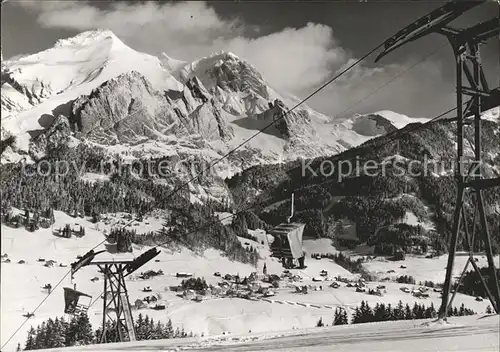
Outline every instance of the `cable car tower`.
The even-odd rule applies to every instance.
[[[449,23],[467,11],[487,1],[452,1],[433,11],[401,30],[385,42],[383,52],[377,57],[376,62],[385,55],[407,43],[429,34],[436,33],[446,36],[452,47],[456,62],[456,83],[457,105],[456,109],[457,137],[457,166],[455,172],[458,187],[452,235],[450,240],[447,269],[439,314],[440,319],[446,317],[454,297],[449,300],[454,262],[459,233],[464,233],[464,242],[469,252],[469,257],[462,274],[461,280],[470,262],[478,274],[496,313],[500,313],[500,290],[494,263],[483,195],[483,190],[494,187],[500,186],[500,178],[484,179],[482,175],[481,112],[499,105],[499,89],[490,90],[480,60],[480,44],[493,37],[499,35],[499,22],[498,17],[465,29],[456,29],[448,27]],[[477,222],[482,228],[478,233],[482,238],[484,245],[491,277],[494,283],[492,293],[489,289],[473,257]],[[465,134],[465,126],[469,127],[474,139],[470,141],[474,155],[473,160],[466,160],[464,156],[464,142],[469,142]],[[475,208],[472,223],[468,223],[465,208],[467,198],[472,200]],[[469,96],[470,100],[464,104],[464,96]]]
[[[102,334],[100,338],[100,343],[111,342],[117,342],[136,341],[136,336],[125,279],[129,275],[158,255],[161,252],[154,247],[134,259],[116,260],[98,260],[94,261],[96,255],[106,251],[101,251],[96,253],[92,250],[87,253],[78,261],[71,264],[71,275],[73,279],[74,273],[84,266],[93,265],[97,266],[104,275],[103,306]],[[65,287],[65,313],[70,314],[77,314],[86,313],[88,306],[81,304],[79,301],[82,296],[90,296],[71,288]],[[107,334],[106,330],[108,321],[113,321],[116,325],[116,341],[107,341]],[[114,318],[109,313],[113,311],[115,314]]]

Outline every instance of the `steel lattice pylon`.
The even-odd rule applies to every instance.
[[[492,179],[484,179],[482,173],[481,112],[498,105],[499,90],[490,90],[480,61],[480,43],[499,34],[498,17],[463,30],[457,30],[446,26],[452,21],[467,11],[486,1],[452,1],[435,10],[406,27],[385,42],[385,50],[377,57],[376,61],[388,53],[405,44],[431,33],[438,33],[446,36],[452,46],[456,60],[457,114],[457,165],[455,171],[458,186],[452,236],[450,240],[448,262],[439,316],[445,319],[455,295],[449,301],[457,243],[461,232],[464,237],[464,243],[469,252],[469,257],[458,283],[460,283],[470,263],[481,279],[496,314],[500,309],[500,290],[494,262],[483,194],[484,189],[500,186],[500,178]],[[475,261],[474,248],[476,233],[483,241],[494,292],[491,292]],[[467,217],[466,208],[470,197],[474,205],[472,224]],[[474,153],[473,160],[466,160],[464,152],[465,141],[469,144]],[[466,134],[465,126],[470,127],[473,137],[471,141]],[[469,96],[470,100],[464,105],[464,95]],[[481,231],[476,231],[479,223]]]
[[[113,342],[135,341],[136,337],[130,305],[126,286],[124,273],[125,269],[125,263],[116,262],[112,263],[101,262],[92,264],[97,265],[104,275],[103,311],[102,330],[102,334],[100,338],[100,343]],[[116,341],[107,341],[107,337],[106,330],[108,321],[114,321],[116,324]],[[114,319],[110,314],[111,310],[115,312]]]
[[[79,270],[83,267],[91,265],[97,266],[104,275],[103,308],[102,332],[100,338],[100,343],[111,342],[120,342],[135,341],[136,337],[134,324],[125,279],[129,275],[158,255],[161,252],[155,247],[143,253],[134,259],[122,260],[117,259],[94,261],[96,255],[107,251],[105,250],[95,253],[93,249],[87,253],[76,262],[71,264],[71,278]],[[115,322],[116,333],[112,341],[108,341],[107,336],[108,321]],[[114,311],[115,317],[110,315],[110,311]]]
[[[452,46],[456,58],[457,120],[457,161],[456,176],[458,184],[453,230],[450,242],[447,269],[440,311],[440,316],[445,318],[457,291],[448,302],[452,281],[452,275],[457,244],[460,233],[464,235],[464,242],[469,252],[469,257],[458,282],[459,286],[470,263],[478,274],[496,313],[500,311],[500,291],[493,256],[483,194],[483,189],[500,185],[500,178],[484,180],[482,171],[481,112],[493,98],[493,94],[490,90],[480,60],[480,42],[498,34],[498,20],[493,19],[465,30],[459,31],[448,28],[441,28],[441,33],[446,35]],[[479,233],[482,238],[491,278],[494,283],[492,293],[489,289],[474,259],[474,248],[477,225],[481,225]],[[470,225],[467,217],[466,206],[468,198],[472,198],[474,208],[472,221]],[[465,142],[469,143],[474,153],[474,159],[467,161],[464,156],[464,146]],[[467,125],[471,131],[473,141],[466,137],[465,129]],[[471,97],[464,110],[463,98],[464,94]]]

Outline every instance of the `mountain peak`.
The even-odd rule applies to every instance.
[[[242,61],[237,55],[231,52],[222,50],[218,52],[212,54],[207,58],[212,58],[226,60],[240,60]]]
[[[170,72],[174,72],[174,73],[183,67],[187,64],[187,62],[175,59],[171,57],[164,52],[162,52],[159,58],[162,63]]]
[[[93,43],[107,40],[111,41],[115,45],[122,46],[126,46],[111,30],[107,29],[94,29],[96,30],[91,30],[80,33],[75,36],[69,38],[61,39],[56,42],[55,47],[59,48],[68,46],[83,45],[87,46],[93,44]]]

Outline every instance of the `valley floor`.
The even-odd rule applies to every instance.
[[[164,275],[147,280],[140,279],[134,274],[127,283],[131,305],[137,300],[152,295],[158,295],[167,310],[133,309],[132,314],[136,320],[139,313],[164,322],[171,319],[174,326],[197,335],[210,336],[244,334],[254,334],[261,337],[277,331],[292,329],[297,331],[314,327],[321,317],[326,325],[332,324],[336,307],[343,307],[351,317],[354,307],[364,300],[373,307],[376,303],[389,303],[394,306],[400,301],[411,306],[416,302],[428,306],[433,303],[436,309],[440,306],[440,293],[429,290],[430,298],[422,299],[401,291],[401,287],[417,288],[417,285],[408,285],[391,282],[367,282],[367,288],[374,288],[381,284],[386,286],[381,297],[360,292],[342,282],[337,289],[328,287],[335,276],[354,279],[358,277],[328,259],[317,260],[307,257],[305,270],[291,270],[302,277],[302,281],[281,286],[272,297],[256,300],[209,297],[201,302],[183,299],[167,288],[181,284],[182,278],[175,277],[178,272],[192,273],[196,277],[204,277],[208,284],[216,285],[223,280],[213,273],[247,276],[254,271],[261,273],[265,262],[268,273],[280,275],[284,271],[276,259],[270,257],[269,248],[262,232],[253,232],[260,242],[239,238],[244,246],[252,246],[258,250],[262,258],[256,268],[250,265],[232,261],[215,250],[207,250],[201,255],[184,248],[177,250],[162,249],[161,254],[138,271],[163,269]],[[85,227],[86,235],[82,238],[63,238],[54,236],[51,229],[41,229],[32,233],[23,228],[15,229],[2,225],[2,254],[7,253],[11,263],[1,262],[2,277],[1,284],[1,345],[7,340],[26,319],[23,314],[31,312],[48,294],[41,288],[49,282],[54,286],[69,269],[69,264],[103,240],[102,231],[111,226],[101,223],[97,226],[84,219],[76,219],[60,212],[55,212],[56,222],[53,229],[77,222]],[[102,320],[102,302],[99,298],[103,289],[102,274],[98,273],[96,267],[89,266],[77,272],[73,281],[67,276],[62,283],[27,322],[3,350],[13,352],[19,342],[23,347],[30,325],[35,327],[46,319],[64,316],[63,287],[72,287],[75,282],[78,290],[90,294],[95,304],[89,310],[89,316],[94,329],[98,328]],[[399,274],[413,274],[420,280],[443,280],[445,261],[441,257],[437,260],[413,258],[405,260],[407,271],[399,273],[400,262],[387,264],[375,261],[367,263],[369,270],[382,271],[395,267]],[[488,304],[487,300],[479,302],[473,297],[457,293],[453,306],[458,307],[462,304],[480,314],[484,313]],[[325,239],[304,241],[305,250],[310,254],[316,252],[335,253],[336,249]],[[153,216],[135,227],[139,229],[145,228],[149,231],[161,227],[161,218]],[[310,285],[309,294],[295,293],[295,285]],[[46,260],[52,259],[57,261],[54,267],[45,267],[43,262],[36,261],[42,257]],[[321,270],[327,270],[329,281],[317,282]],[[320,339],[319,346],[323,346],[323,330],[318,330],[311,339]],[[131,257],[139,255],[150,247],[135,247]],[[295,338],[288,345],[292,351],[302,343]],[[348,326],[331,331],[352,331],[342,329],[362,329]],[[145,286],[151,286],[152,292],[141,292]],[[438,270],[443,272],[442,279],[434,275]],[[65,263],[68,267],[58,267],[59,263]],[[25,260],[26,264],[18,264],[18,260]],[[345,344],[351,343],[345,334]],[[405,326],[410,322],[397,322]],[[421,320],[410,324],[420,325]],[[279,348],[277,343],[269,348]],[[98,257],[112,255],[104,253]]]

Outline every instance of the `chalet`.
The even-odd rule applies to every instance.
[[[147,296],[142,300],[148,303],[157,302],[158,300],[159,299],[155,296],[154,295],[150,296]]]
[[[181,292],[183,290],[181,285],[178,285],[174,286],[170,286],[169,289],[170,291],[175,292]]]
[[[141,300],[139,299],[137,299],[134,303],[134,307],[137,309],[142,309],[147,308],[147,304]]]
[[[59,234],[63,237],[67,238],[71,238],[72,234],[78,237],[83,237],[85,234],[85,230],[82,226],[77,223],[76,222],[73,226],[67,223],[63,229],[59,229]]]
[[[178,272],[177,274],[176,272],[176,277],[179,278],[188,278],[193,276],[193,274],[189,273],[182,272]]]
[[[53,267],[56,262],[53,260],[47,260],[44,265],[46,267]]]
[[[185,290],[183,293],[183,298],[185,299],[189,299],[189,300],[193,299],[196,295],[194,291],[195,290]]]
[[[165,310],[166,308],[165,304],[161,304],[157,303],[152,309],[157,310]]]

